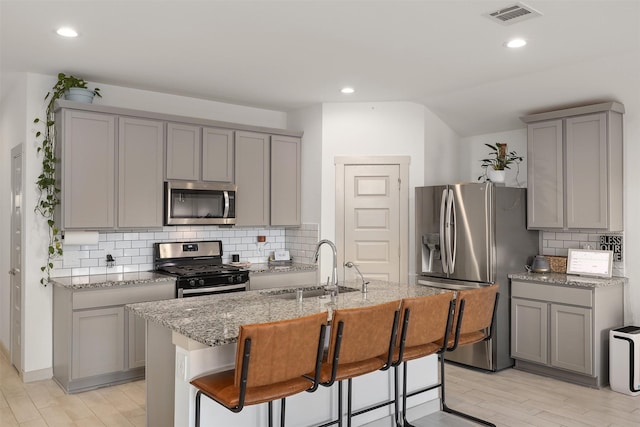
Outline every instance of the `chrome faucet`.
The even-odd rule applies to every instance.
[[[367,291],[367,285],[369,282],[365,280],[362,274],[358,268],[357,265],[350,261],[348,261],[343,265],[346,267],[351,268],[355,268],[355,269],[360,276],[362,281],[362,293],[366,293]]]
[[[329,240],[323,239],[318,242],[315,251],[313,258],[314,263],[318,263],[319,253],[320,249],[323,244],[327,244],[331,247],[333,255],[333,261],[332,284],[338,287],[337,263],[337,252],[335,244]]]

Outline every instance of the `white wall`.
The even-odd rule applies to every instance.
[[[24,95],[26,86],[26,80],[24,75],[13,73],[3,73],[0,77],[0,158],[2,164],[0,171],[0,242],[4,242],[0,246],[0,294],[0,351],[8,352],[10,344],[10,285],[8,272],[10,268],[10,230],[11,208],[10,198],[11,186],[11,148],[25,141],[26,104]]]
[[[410,274],[413,270],[414,253],[413,188],[417,185],[422,185],[424,177],[424,144],[425,138],[424,107],[418,104],[405,102],[379,103],[335,103],[323,104],[322,125],[322,158],[321,225],[320,231],[321,237],[335,241],[335,165],[334,160],[336,156],[407,156],[411,158],[409,169],[410,204],[409,209],[410,218],[409,239],[410,248],[409,259]],[[321,277],[326,277],[330,272],[330,268],[325,261],[322,265]]]
[[[24,188],[24,243],[23,271],[24,331],[23,342],[25,379],[36,379],[47,376],[51,369],[52,340],[51,333],[51,286],[43,287],[39,282],[41,276],[40,267],[45,262],[45,249],[47,245],[47,229],[45,224],[33,211],[37,195],[34,183],[40,171],[40,158],[36,155],[35,130],[32,122],[34,117],[43,115],[45,106],[42,99],[57,80],[54,76],[24,73],[3,79],[1,108],[3,113],[10,112],[2,115],[2,148],[3,174],[7,174],[10,169],[10,147],[25,140],[25,153],[23,182]],[[277,111],[246,107],[114,86],[90,83],[90,87],[99,86],[104,97],[95,101],[106,105],[203,118],[267,127],[286,128],[286,113]],[[8,281],[3,277],[0,287],[1,336],[2,345],[8,348],[10,342],[8,321],[9,303]],[[7,237],[9,227],[8,208],[9,192],[8,179],[2,181],[0,199],[4,204],[0,218],[1,236]],[[2,253],[0,264],[1,271],[8,271],[9,238],[3,238]]]
[[[424,185],[440,185],[460,181],[459,158],[459,136],[438,117],[425,107],[424,112],[424,126],[425,130],[424,141],[424,161],[423,159],[424,175],[423,184],[416,184],[417,186]],[[409,197],[414,198],[413,191]]]
[[[514,151],[525,159],[518,166],[512,163],[506,173],[505,185],[511,187],[518,187],[523,188],[527,186],[527,134],[526,129],[521,129],[461,138],[459,149],[459,159],[458,168],[460,172],[459,179],[463,181],[478,182],[478,177],[483,175],[483,169],[480,167],[482,159],[487,157],[491,150],[483,144],[507,143],[509,152]]]

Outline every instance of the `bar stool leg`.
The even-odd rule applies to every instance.
[[[347,420],[347,427],[351,427],[352,409],[352,380],[350,377],[348,380],[348,399]]]
[[[201,399],[201,395],[202,393],[199,389],[196,394],[195,413],[195,425],[196,427],[200,427],[200,417]]]
[[[401,416],[399,412],[399,401],[400,397],[399,388],[399,376],[398,365],[393,365],[394,373],[394,411],[395,423],[397,427],[402,427],[403,423],[402,422]]]
[[[342,381],[338,381],[338,426],[341,427],[343,426],[343,420],[342,418],[343,404],[342,402],[343,400]]]

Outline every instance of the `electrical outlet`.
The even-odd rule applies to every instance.
[[[186,354],[176,354],[176,377],[180,379],[182,379],[182,381],[187,381],[187,365],[188,363]]]

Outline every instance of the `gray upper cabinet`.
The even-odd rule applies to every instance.
[[[235,178],[237,187],[236,204],[236,226],[265,226],[270,224],[270,135],[248,132],[236,132],[235,149]]]
[[[624,106],[615,102],[606,103],[526,116],[521,119],[528,123],[528,228],[533,229],[593,229],[613,231],[621,231],[623,227],[623,208],[622,204],[623,166],[622,160],[623,138],[622,133]]]
[[[280,226],[301,225],[301,138],[279,136],[271,136],[271,225]]]
[[[195,126],[185,124],[167,123],[166,171],[166,178],[196,181],[200,179],[201,147],[201,127]]]
[[[62,159],[60,179],[62,225],[63,229],[100,229],[162,227],[162,186],[164,142],[163,122],[158,121],[116,116],[109,114],[62,109],[62,126],[59,133],[60,140],[58,157]]]
[[[164,123],[159,121],[133,118],[129,117],[119,117],[119,127],[118,150],[119,155],[118,170],[118,227],[125,228],[148,227],[161,227],[163,223],[163,191],[164,141]]]
[[[115,224],[115,200],[116,188],[115,171],[116,135],[116,115],[70,110],[62,110],[57,115],[57,123],[62,123],[58,133],[57,156],[61,161],[60,169],[61,207],[62,227],[66,229],[94,229],[113,228]]]
[[[230,130],[204,127],[202,131],[202,181],[234,182],[234,131]]]

